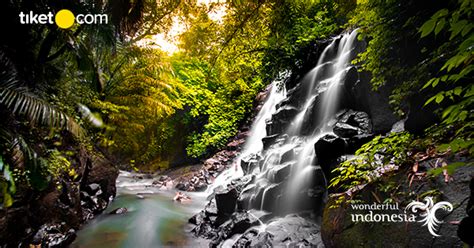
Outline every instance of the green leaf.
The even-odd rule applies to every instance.
[[[431,78],[422,88],[422,90],[430,86],[430,84],[433,88],[437,86],[440,80],[439,78]]]
[[[454,38],[456,36],[461,32],[468,22],[465,20],[461,20],[451,24],[451,33],[450,40]]]
[[[468,91],[464,94],[465,99],[466,98],[474,96],[474,85],[471,85],[471,86]]]
[[[454,80],[457,81],[462,78],[466,76],[474,70],[474,65],[470,65],[466,67],[459,73],[459,76]]]
[[[443,18],[439,20],[436,25],[435,31],[435,35],[437,35],[443,28],[445,24],[446,23],[445,18]]]
[[[457,109],[458,106],[456,105],[452,105],[450,106],[443,111],[442,117],[443,119],[447,117],[445,116],[448,116],[453,110]]]
[[[0,189],[2,193],[3,197],[3,205],[5,208],[10,207],[13,203],[13,199],[9,191],[8,182],[2,181],[0,181]]]
[[[463,112],[462,110],[458,117],[460,121],[462,121],[466,120],[466,119],[468,115],[468,113],[465,109]]]
[[[421,32],[421,38],[422,38],[428,35],[432,32],[435,27],[436,21],[435,19],[431,19],[427,21],[426,21],[422,26],[419,31]]]
[[[466,51],[467,54],[465,55],[468,59],[469,58],[471,57],[471,53],[470,50],[472,47],[474,43],[474,35],[472,35],[465,39],[459,46],[458,51]]]
[[[441,71],[445,69],[447,69],[448,72],[457,67],[470,57],[468,54],[459,54],[450,58],[443,66],[440,70]],[[444,78],[442,76],[442,81],[445,81],[447,78],[447,75],[445,75],[446,77]]]
[[[435,101],[437,102],[435,103],[439,103],[438,104],[443,101],[444,97],[444,95],[442,94],[438,94],[436,97]]]
[[[470,32],[474,24],[468,24],[470,25],[465,25],[461,33],[461,34],[463,37]]]
[[[454,89],[454,94],[458,96],[460,96],[463,90],[462,91],[462,87],[459,86]]]
[[[437,19],[445,16],[450,12],[446,9],[442,9],[438,11],[432,16],[433,19]]]
[[[13,199],[11,195],[12,194],[7,193],[9,192],[4,192],[3,201],[3,206],[6,208],[10,207],[13,203]]]

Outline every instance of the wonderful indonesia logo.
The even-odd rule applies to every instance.
[[[26,12],[20,12],[19,16],[19,20],[21,24],[28,24],[32,25],[37,24],[56,24],[59,28],[64,29],[68,29],[72,27],[75,23],[82,24],[108,24],[108,14],[78,14],[76,15],[71,11],[67,9],[63,9],[55,13],[51,12],[38,14],[32,11]]]
[[[352,209],[362,213],[355,213],[351,214],[351,218],[352,222],[418,222],[423,223],[423,226],[427,226],[429,233],[436,237],[440,236],[437,232],[438,227],[444,222],[436,217],[437,212],[441,210],[448,213],[453,211],[453,206],[450,202],[442,201],[435,204],[432,197],[425,197],[424,202],[414,201],[410,203],[401,211],[398,203],[391,204],[387,203],[383,204],[376,203],[370,204],[351,204]]]

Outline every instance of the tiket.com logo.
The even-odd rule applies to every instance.
[[[425,197],[425,203],[420,202],[418,201],[414,201],[406,206],[405,211],[411,210],[412,213],[417,213],[419,209],[421,212],[420,216],[424,218],[418,221],[424,223],[423,226],[427,226],[430,233],[434,236],[439,237],[439,236],[436,232],[437,226],[444,222],[437,219],[436,214],[437,210],[443,210],[450,213],[453,209],[453,205],[451,203],[444,201],[434,204],[432,197]]]
[[[82,24],[108,24],[108,18],[107,14],[78,14],[76,17],[70,10],[62,9],[55,14],[54,15],[52,11],[46,14],[37,14],[32,11],[28,12],[29,13],[20,12],[19,16],[21,24],[56,24],[60,28],[64,29],[68,29],[72,27],[75,23]]]

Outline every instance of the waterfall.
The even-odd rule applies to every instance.
[[[327,85],[327,89],[323,96],[321,111],[319,111],[321,114],[319,121],[322,123],[328,122],[330,117],[331,118],[334,116],[338,107],[340,95],[341,84],[347,71],[351,68],[350,63],[352,59],[351,55],[354,48],[354,42],[357,35],[357,31],[353,31],[350,35],[344,35],[340,41],[338,46],[337,55],[334,61],[333,67],[331,69],[332,76],[320,82],[323,85]],[[327,131],[327,124],[322,128]]]
[[[347,71],[351,68],[350,62],[353,58],[357,32],[355,31],[334,39],[323,51],[318,59],[317,65],[301,79],[299,85],[288,93],[295,94],[287,97],[293,97],[300,92],[300,106],[279,106],[279,109],[271,109],[274,113],[272,118],[279,118],[278,110],[290,107],[297,107],[297,113],[288,120],[288,126],[276,135],[282,138],[276,139],[266,150],[261,150],[261,144],[260,139],[264,137],[265,132],[261,132],[258,137],[254,136],[246,147],[256,147],[254,142],[260,143],[258,148],[244,149],[245,154],[258,152],[263,156],[253,191],[247,207],[274,212],[292,212],[302,208],[301,203],[304,199],[305,190],[316,185],[326,188],[326,180],[315,158],[314,144],[322,137],[333,132],[331,122],[339,108],[339,104],[341,96],[341,91]],[[264,112],[267,120],[270,113],[262,109],[261,116]],[[264,124],[261,122],[254,125],[256,127]],[[265,129],[259,126],[260,131]],[[308,130],[307,126],[313,127]]]
[[[282,81],[274,81],[271,85],[270,92],[265,103],[257,115],[251,128],[250,135],[245,144],[240,156],[234,161],[234,165],[219,176],[208,192],[219,186],[225,186],[232,180],[241,176],[246,173],[255,173],[255,179],[243,189],[240,199],[243,204],[244,208],[268,211],[277,214],[296,212],[306,209],[314,209],[314,198],[314,194],[318,194],[318,201],[322,202],[325,196],[327,183],[321,168],[318,164],[315,153],[314,145],[319,139],[332,132],[332,122],[340,109],[341,93],[347,73],[352,66],[350,62],[356,55],[356,42],[357,30],[335,38],[325,48],[319,57],[316,66],[303,76],[298,85],[287,92],[280,90]],[[241,168],[245,162],[246,169]]]
[[[262,151],[263,147],[262,139],[266,136],[266,123],[271,117],[275,113],[277,104],[286,98],[286,93],[284,87],[282,87],[282,80],[276,80],[272,82],[268,97],[261,109],[256,116],[250,132],[249,137],[246,141],[240,157],[244,157],[250,154]],[[278,77],[283,78],[287,78],[289,73],[283,73]]]
[[[332,127],[328,124],[335,115],[337,110],[340,99],[340,92],[345,74],[351,67],[350,63],[353,58],[351,57],[354,47],[354,43],[358,31],[354,31],[349,34],[344,34],[338,43],[336,56],[332,59],[327,55],[333,52],[336,40],[334,40],[325,48],[320,57],[316,66],[310,73],[315,75],[322,74],[322,68],[328,67],[325,78],[313,76],[314,81],[310,82],[311,87],[308,92],[312,93],[306,97],[304,107],[292,122],[296,127],[301,127],[304,120],[300,115],[306,115],[309,106],[313,105],[318,96],[321,96],[320,106],[317,107],[318,118],[316,120],[318,128],[311,133],[310,137],[307,137],[302,145],[302,152],[297,156],[296,163],[292,168],[287,189],[287,194],[290,198],[285,207],[290,211],[297,208],[299,203],[297,198],[301,189],[309,186],[314,178],[312,172],[321,168],[315,166],[315,154],[314,145],[319,139],[327,134],[332,132]],[[323,176],[321,184],[326,185],[326,181]],[[302,135],[300,132],[295,135]]]
[[[263,149],[262,137],[263,139],[266,135],[266,123],[276,111],[276,107],[282,100],[286,98],[286,92],[281,82],[288,77],[289,73],[280,73],[278,80],[274,80],[270,86],[269,92],[264,104],[256,116],[250,130],[249,138],[245,141],[244,147],[240,155],[234,160],[236,160],[233,166],[223,172],[215,179],[213,183],[206,191],[209,194],[213,192],[216,187],[227,185],[232,180],[243,176],[243,171],[240,165],[240,161],[245,157],[254,154],[260,153]]]

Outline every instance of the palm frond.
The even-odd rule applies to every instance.
[[[21,89],[8,88],[0,87],[0,103],[10,110],[13,115],[22,115],[26,116],[33,126],[39,124],[59,128],[65,128],[74,135],[81,136],[83,131],[77,122],[64,113],[56,109],[55,107],[44,101],[31,95],[27,92],[20,88]]]
[[[34,96],[28,92],[27,88],[23,87],[17,78],[17,74],[15,68],[8,58],[6,58],[0,51],[0,105],[2,105],[14,115],[26,116],[33,126],[39,124],[59,128],[64,128],[77,137],[83,137],[83,130],[75,120],[71,118],[66,114],[58,110],[53,106],[45,101]]]

